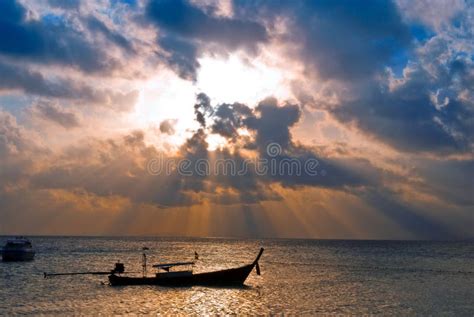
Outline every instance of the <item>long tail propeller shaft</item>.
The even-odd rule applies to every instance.
[[[45,278],[53,276],[61,276],[82,275],[107,275],[117,273],[137,273],[135,272],[125,272],[125,267],[123,263],[117,262],[115,265],[114,269],[109,271],[102,271],[84,272],[80,272],[60,273],[48,273],[44,272],[44,278]]]
[[[48,273],[44,272],[44,278],[55,276],[61,276],[80,275],[105,275],[113,273],[110,271],[107,272],[80,272],[62,273]]]

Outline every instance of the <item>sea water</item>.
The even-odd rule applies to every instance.
[[[37,251],[34,262],[16,263],[0,262],[0,315],[31,314],[61,315],[162,314],[198,315],[209,314],[280,314],[315,315],[319,314],[434,315],[474,316],[474,242],[385,241],[311,240],[187,238],[88,237],[30,237]],[[252,262],[262,245],[265,249],[260,264],[262,276],[252,272],[244,286],[235,288],[191,287],[170,288],[155,286],[110,287],[106,275],[70,276],[43,278],[43,272],[109,271],[118,260],[124,263],[127,271],[142,272],[142,247],[150,248],[146,251],[149,264],[193,260],[195,251],[199,256],[193,271],[202,272],[241,266]],[[2,246],[8,237],[0,237]],[[149,266],[149,274],[153,274],[153,269]]]

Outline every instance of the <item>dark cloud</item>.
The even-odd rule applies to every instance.
[[[300,106],[292,104],[287,104],[280,106],[275,98],[269,97],[259,103],[254,110],[249,107],[240,103],[217,105],[215,110],[211,111],[213,117],[212,132],[227,138],[232,141],[239,137],[238,128],[245,128],[255,132],[255,141],[253,145],[249,143],[249,147],[256,147],[263,153],[269,143],[276,143],[285,150],[292,144],[290,128],[297,123],[301,115]]]
[[[181,148],[181,153],[185,158],[190,159],[208,159],[208,144],[206,139],[207,135],[204,131],[204,129],[200,128],[189,138],[186,141]]]
[[[153,0],[148,3],[146,10],[148,18],[154,23],[168,32],[184,38],[193,39],[220,44],[230,49],[245,48],[254,48],[258,43],[265,42],[268,37],[265,28],[261,25],[253,21],[223,17],[217,17],[191,4],[184,0]]]
[[[160,132],[165,134],[172,135],[176,132],[175,131],[174,125],[176,124],[177,120],[173,119],[168,119],[163,121],[162,121],[159,126],[159,128]]]
[[[185,40],[169,36],[164,37],[160,38],[158,43],[162,49],[163,49],[167,52],[162,56],[167,63],[176,71],[181,78],[196,81],[197,77],[196,71],[200,65],[197,60],[198,56],[197,46]]]
[[[93,16],[89,16],[86,20],[88,27],[91,32],[98,32],[102,34],[112,43],[122,48],[129,53],[133,53],[134,51],[133,47],[131,42],[121,34],[108,28],[102,21]]]
[[[56,97],[64,97],[71,93],[68,85],[64,86],[47,80],[40,72],[32,71],[20,66],[16,66],[10,63],[5,63],[0,60],[0,90],[23,90],[25,93],[43,96]]]
[[[274,142],[279,144],[284,149],[288,148],[291,144],[291,135],[289,129],[298,122],[301,114],[299,106],[292,104],[287,104],[281,107],[278,106],[276,98],[267,98],[259,103],[256,109],[258,117],[248,118],[246,121],[246,126],[257,132],[256,137],[256,142],[261,150],[265,148],[269,143]]]
[[[292,104],[287,104],[280,106],[275,98],[267,98],[259,103],[254,110],[240,103],[218,105],[214,113],[212,131],[228,139],[230,143],[233,143],[244,148],[257,150],[261,158],[271,163],[268,170],[261,179],[267,182],[278,182],[285,186],[300,186],[307,185],[312,186],[337,187],[360,182],[349,170],[345,171],[334,163],[330,163],[321,157],[317,157],[312,149],[295,144],[291,135],[290,128],[297,123],[301,115],[300,106]],[[332,174],[330,178],[321,177],[315,169],[310,174],[304,167],[310,159],[320,172],[323,168],[330,169]],[[237,131],[243,127],[252,133],[252,138],[241,137]],[[274,147],[275,153],[271,153],[270,147]]]
[[[76,128],[80,126],[80,122],[78,116],[73,112],[69,112],[61,108],[57,105],[49,103],[44,102],[38,104],[33,108],[34,112],[38,114],[40,118],[47,120],[59,125],[65,129],[69,129]]]
[[[213,45],[228,51],[243,49],[249,52],[256,52],[258,44],[268,41],[269,36],[264,26],[256,22],[245,19],[239,19],[215,16],[211,7],[207,11],[192,4],[185,0],[150,0],[146,8],[146,18],[159,27],[160,33],[159,45],[169,54],[164,58],[183,78],[196,80],[196,70],[199,66],[197,56],[199,48]],[[160,32],[164,31],[164,36]]]
[[[85,37],[78,31],[74,29],[61,17],[56,17],[53,23],[43,18],[38,20],[26,19],[27,10],[15,0],[4,0],[0,2],[0,54],[14,58],[38,63],[49,64],[57,64],[71,66],[89,72],[96,72],[113,69],[116,65],[116,62],[110,59],[104,51],[99,47],[87,41]]]
[[[368,133],[402,151],[416,152],[459,153],[471,151],[471,145],[474,141],[474,131],[472,119],[474,113],[470,106],[457,98],[458,92],[451,88],[450,76],[434,77],[421,68],[416,68],[407,73],[403,83],[392,89],[374,84],[359,98],[351,102],[344,103],[333,111],[336,117],[343,122],[355,122],[359,128]],[[446,93],[451,94],[451,98],[445,100],[449,102],[444,106],[440,106],[432,99],[442,87],[447,87]]]
[[[0,91],[5,90],[18,90],[30,95],[34,95],[58,99],[72,100],[84,103],[97,105],[105,107],[111,108],[117,111],[129,111],[134,105],[138,98],[138,91],[134,90],[127,92],[123,92],[106,89],[98,89],[80,82],[76,82],[70,78],[62,78],[57,76],[53,79],[48,79],[41,73],[37,71],[32,71],[27,68],[10,63],[5,63],[0,60]]]
[[[212,108],[211,104],[210,99],[206,94],[202,93],[199,93],[197,97],[197,102],[194,106],[194,111],[196,116],[196,120],[204,129],[206,126],[206,116],[211,115],[212,115]]]
[[[336,79],[345,81],[358,80],[372,76],[376,72],[393,63],[406,62],[403,58],[411,42],[409,29],[403,22],[396,7],[392,1],[312,1],[311,0],[294,2],[288,1],[279,2],[271,1],[256,1],[238,0],[233,3],[238,15],[255,17],[276,23],[283,16],[288,20],[286,33],[281,40],[291,44],[292,48],[299,52],[301,58],[323,79]]]
[[[212,133],[221,135],[231,141],[235,141],[239,136],[238,129],[245,126],[245,122],[250,118],[255,120],[253,110],[247,106],[241,103],[227,104],[224,103],[218,106],[214,114],[214,121],[212,125]]]
[[[315,150],[305,146],[296,144],[289,129],[299,121],[301,114],[300,106],[293,104],[285,104],[280,106],[275,98],[267,98],[262,100],[254,110],[243,104],[236,103],[232,104],[223,104],[211,107],[209,97],[200,95],[200,98],[205,109],[216,108],[212,110],[207,110],[212,121],[210,132],[219,134],[227,139],[231,145],[248,149],[255,149],[259,153],[259,157],[271,163],[265,175],[257,177],[259,181],[268,183],[277,182],[285,186],[315,186],[341,188],[348,186],[370,185],[375,183],[362,173],[358,173],[344,166],[344,162],[317,156]],[[251,133],[251,137],[241,137],[237,130],[241,128],[247,129]],[[376,173],[375,168],[365,161],[365,171]],[[234,162],[242,162],[243,158],[233,157]],[[308,170],[307,164],[312,164],[312,170]],[[274,147],[274,152],[268,147]],[[360,169],[361,164],[355,166]],[[206,128],[205,123],[201,127]]]

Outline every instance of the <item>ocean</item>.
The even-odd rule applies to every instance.
[[[388,241],[250,239],[123,237],[29,237],[37,251],[34,262],[16,263],[0,262],[0,315],[107,315],[146,314],[179,315],[278,314],[301,315],[429,315],[474,316],[474,242]],[[148,264],[194,260],[194,251],[200,255],[194,268],[195,272],[235,267],[252,262],[262,245],[265,249],[260,264],[262,275],[258,277],[253,271],[246,282],[246,286],[238,288],[194,287],[169,288],[156,286],[138,286],[112,287],[107,284],[107,276],[61,276],[44,279],[43,272],[109,271],[118,260],[124,263],[127,271],[141,272],[141,256],[143,246],[148,247]],[[7,237],[0,237],[0,244],[3,245]]]

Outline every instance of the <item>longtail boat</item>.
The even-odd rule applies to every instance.
[[[192,270],[187,270],[171,272],[169,271],[172,267],[195,264],[193,262],[189,262],[162,264],[153,265],[154,268],[162,269],[166,271],[157,273],[153,276],[145,276],[139,277],[125,276],[118,272],[113,272],[108,276],[110,284],[113,286],[134,285],[150,285],[173,286],[191,286],[195,285],[218,286],[234,286],[243,285],[245,281],[253,269],[256,268],[257,274],[260,275],[260,270],[258,262],[264,250],[262,247],[256,258],[252,263],[241,267],[209,272],[193,274]]]
[[[87,272],[65,273],[44,273],[44,277],[63,275],[76,275],[83,274],[108,275],[110,286],[145,285],[176,286],[192,286],[196,285],[211,286],[242,286],[250,273],[255,267],[257,275],[260,275],[260,268],[258,262],[265,249],[261,248],[256,258],[252,263],[236,268],[227,269],[216,271],[194,274],[191,268],[179,271],[172,271],[173,268],[194,265],[196,262],[183,262],[159,264],[151,266],[159,270],[154,276],[147,276],[147,262],[146,254],[143,253],[143,276],[131,276],[130,273],[125,271],[125,267],[123,263],[116,263],[113,270],[106,272]]]

